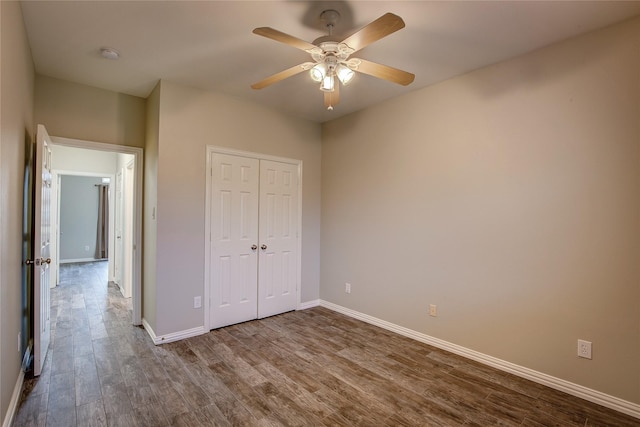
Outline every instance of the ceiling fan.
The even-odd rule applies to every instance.
[[[353,77],[356,71],[362,73],[403,85],[411,84],[415,78],[414,74],[388,66],[358,58],[350,58],[350,55],[379,40],[405,27],[404,21],[398,15],[387,13],[341,41],[337,40],[332,33],[334,28],[340,17],[339,12],[331,9],[321,12],[320,19],[327,27],[329,34],[318,38],[311,43],[302,40],[269,27],[254,28],[253,33],[291,46],[304,51],[310,54],[314,62],[305,62],[270,76],[252,85],[252,89],[261,89],[287,78],[308,70],[312,79],[320,84],[320,90],[324,92],[324,103],[328,110],[332,110],[334,105],[339,104],[339,88],[340,84],[346,85]]]

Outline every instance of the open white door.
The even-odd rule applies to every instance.
[[[51,141],[43,125],[37,125],[36,144],[34,191],[34,228],[33,232],[34,240],[34,256],[31,262],[34,266],[34,350],[34,375],[39,376],[42,371],[50,340],[50,277],[51,273],[50,242],[51,223],[50,219],[51,201]]]

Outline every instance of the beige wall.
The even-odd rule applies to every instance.
[[[144,147],[145,117],[145,100],[141,98],[39,75],[37,75],[35,82],[35,116],[37,123],[44,124],[50,135],[75,139],[137,147]]]
[[[640,404],[640,132],[640,19],[636,19],[444,82],[323,125],[321,298],[455,344]],[[578,338],[593,341],[593,361],[575,357]],[[428,317],[428,304],[438,304],[438,317]],[[352,294],[344,293],[345,282],[352,283]]]
[[[118,157],[118,153],[101,151],[60,145],[52,145],[51,149],[52,153],[52,169],[64,172],[83,172],[99,174],[100,173],[107,175],[115,175]]]
[[[147,100],[146,111],[146,133],[145,150],[143,220],[143,259],[142,316],[155,331],[156,328],[156,259],[157,225],[155,212],[157,204],[158,157],[160,98],[160,83],[158,83]]]
[[[192,307],[194,296],[204,295],[204,281],[206,149],[207,144],[303,160],[302,231],[302,302],[317,299],[319,295],[319,275],[320,179],[321,137],[319,124],[285,116],[256,105],[221,95],[201,91],[162,81],[160,93],[160,112],[157,181],[157,261],[156,269],[157,313],[155,333],[160,335],[203,326],[203,311]]]
[[[0,352],[0,419],[4,422],[15,385],[19,376],[21,360],[17,347],[17,336],[21,329],[22,295],[22,224],[25,145],[33,142],[35,129],[33,117],[34,70],[19,3],[1,1],[0,6],[0,70],[0,90],[1,96],[0,119],[1,126],[0,141],[0,298],[0,342],[2,346]]]

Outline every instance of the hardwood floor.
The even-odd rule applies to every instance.
[[[356,426],[639,426],[639,420],[445,352],[323,308],[293,312],[216,330],[204,335],[155,347],[144,329],[131,326],[131,307],[112,283],[107,286],[106,263],[63,266],[60,285],[52,291],[52,343],[41,378],[27,381],[14,426],[213,426]]]

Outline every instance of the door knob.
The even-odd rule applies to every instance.
[[[267,245],[263,244],[262,246],[261,244],[261,249],[264,250],[268,249],[267,248]]]
[[[50,264],[52,260],[50,259],[52,258],[45,258],[47,259],[41,258],[40,262],[42,263],[40,264]]]
[[[251,249],[255,251],[257,248],[257,244],[256,246],[255,244],[251,246]]]
[[[25,262],[26,265],[30,265],[34,264],[34,260],[29,259],[28,258]]]

